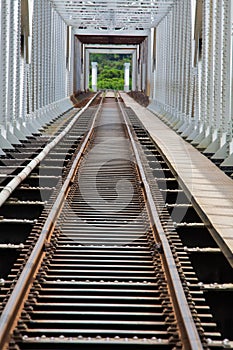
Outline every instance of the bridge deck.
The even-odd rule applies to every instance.
[[[184,185],[193,203],[196,203],[199,212],[206,221],[210,223],[213,228],[211,233],[226,256],[233,267],[233,184],[232,180],[207,158],[166,125],[157,117],[144,107],[141,106],[125,93],[121,94],[126,106],[131,107],[143,123],[154,140],[158,145],[176,172],[180,183]]]

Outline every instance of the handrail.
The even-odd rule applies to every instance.
[[[166,266],[166,270],[169,274],[169,281],[172,289],[172,293],[175,300],[174,307],[179,316],[182,326],[180,330],[182,340],[185,345],[185,350],[202,350],[203,347],[186,298],[173,256],[165,233],[161,223],[157,209],[148,183],[146,177],[137,147],[128,123],[127,117],[120,101],[118,100],[119,105],[125,124],[126,128],[133,150],[136,160],[140,177],[143,184],[143,188],[147,199],[147,204],[153,225],[152,230],[155,240],[156,238],[156,234],[162,246],[163,252],[162,257]]]

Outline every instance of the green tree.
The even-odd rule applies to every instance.
[[[92,53],[90,56],[90,62],[98,62],[98,76],[97,89],[105,89],[124,90],[124,62],[131,62],[131,55],[115,54],[96,54]],[[90,68],[90,87],[91,85],[91,66]]]

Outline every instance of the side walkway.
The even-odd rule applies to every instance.
[[[154,114],[145,108],[141,106],[125,93],[121,93],[122,98],[127,106],[132,108],[146,128],[155,142],[157,143],[171,165],[175,170],[180,184],[186,188],[186,194],[190,197],[192,202],[206,223],[213,227],[212,234],[232,266],[233,266],[233,181],[208,159],[166,125]]]

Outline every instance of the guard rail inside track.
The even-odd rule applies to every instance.
[[[232,306],[233,302],[232,269],[211,235],[211,230],[201,219],[201,213],[192,204],[185,190],[179,184],[177,177],[132,110],[125,107],[120,98],[111,94],[104,95],[92,99],[82,111],[71,109],[46,128],[40,136],[32,138],[0,160],[1,171],[0,244],[1,254],[0,279],[1,289],[0,348],[13,350],[30,349],[141,349],[215,349],[232,348]]]

